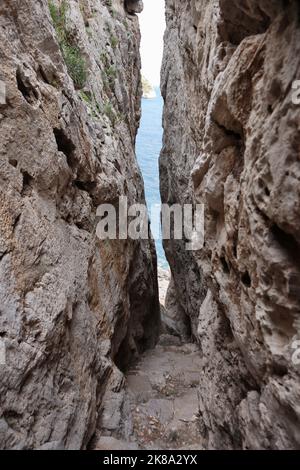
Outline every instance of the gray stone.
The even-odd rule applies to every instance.
[[[127,442],[122,440],[119,440],[113,437],[109,436],[103,436],[96,442],[95,446],[95,450],[138,450],[138,446],[136,444]]]
[[[0,334],[5,335],[6,365],[0,368],[0,418],[4,419],[0,434],[0,448],[47,448],[60,441],[66,450],[85,448],[92,437],[103,410],[105,423],[112,415],[108,404],[122,408],[124,381],[109,380],[115,370],[115,363],[123,368],[147,348],[155,345],[159,328],[159,308],[154,241],[99,241],[95,234],[97,205],[109,202],[115,204],[119,196],[127,195],[130,203],[144,203],[144,187],[135,156],[135,139],[140,117],[141,88],[139,46],[140,36],[137,16],[129,19],[123,1],[116,2],[118,14],[104,1],[67,1],[65,29],[84,66],[87,78],[84,85],[73,82],[74,72],[64,61],[50,14],[47,0],[1,0],[0,31],[1,80],[6,83],[7,105],[1,106],[0,147]],[[112,81],[108,71],[110,67],[116,78]],[[57,9],[62,2],[54,0],[53,4]],[[117,410],[113,420],[116,426],[118,415]]]
[[[41,446],[36,449],[38,450],[64,450],[64,447],[62,443],[57,441],[53,441],[51,442],[45,443]]]
[[[160,162],[162,202],[172,204],[197,203],[205,205],[205,247],[197,252],[186,252],[183,241],[166,241],[164,245],[173,276],[166,304],[167,313],[180,331],[187,327],[200,345],[203,361],[198,391],[200,412],[199,425],[205,438],[204,447],[211,449],[257,448],[266,449],[298,449],[300,444],[300,416],[299,411],[300,369],[292,363],[291,347],[300,334],[298,285],[300,277],[299,181],[300,175],[299,142],[299,108],[292,103],[292,82],[300,75],[299,2],[292,0],[287,6],[277,1],[251,0],[219,0],[183,2],[179,0],[166,0],[167,26],[162,74],[162,91],[165,100],[164,117],[164,139]]]

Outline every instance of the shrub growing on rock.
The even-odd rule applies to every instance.
[[[55,28],[62,54],[68,70],[68,72],[74,83],[75,87],[81,89],[86,84],[87,74],[86,64],[79,47],[74,44],[67,30],[66,23],[66,17],[68,8],[68,4],[66,0],[61,3],[60,7],[58,7],[50,0],[49,3],[49,8],[54,28]]]

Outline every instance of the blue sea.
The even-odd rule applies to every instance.
[[[142,99],[142,116],[141,123],[137,138],[137,146],[136,144],[138,162],[142,172],[144,180],[146,200],[149,212],[151,205],[161,205],[159,186],[159,171],[158,160],[162,145],[162,137],[163,133],[162,124],[162,120],[163,100],[161,96],[159,88],[155,88],[157,98],[153,99]],[[159,266],[166,269],[168,265],[165,257],[161,239],[156,240],[156,246]]]

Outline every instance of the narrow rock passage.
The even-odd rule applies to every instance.
[[[201,378],[202,360],[198,345],[182,340],[163,324],[158,342],[155,348],[145,351],[138,362],[128,369],[125,378],[125,389],[122,397],[123,405],[119,406],[109,405],[106,420],[106,428],[99,432],[92,446],[95,450],[125,450],[130,449],[165,450],[170,449],[175,450],[204,449],[203,435],[200,428],[198,391]],[[166,309],[165,301],[171,275],[170,271],[159,268],[158,273],[159,294],[162,313]],[[112,426],[112,420],[117,422]]]
[[[196,413],[198,408],[197,388],[199,384],[201,365],[201,358],[196,344],[181,344],[179,338],[168,335],[162,335],[158,344],[154,350],[146,352],[137,366],[130,370],[127,376],[127,394],[131,419],[131,428],[130,432],[132,440],[141,448],[152,449],[168,449],[199,448],[201,437]]]
[[[201,356],[197,345],[190,343],[182,343],[179,337],[164,333],[160,337],[157,346],[153,349],[145,352],[138,363],[128,370],[126,377],[125,399],[122,411],[122,422],[118,431],[109,436],[101,436],[94,447],[98,450],[153,449],[157,450],[170,449],[202,449],[201,431],[197,414],[198,406],[198,397],[197,390],[201,376]],[[163,308],[166,292],[166,278],[161,272],[159,276],[160,290],[160,298]]]
[[[123,437],[103,436],[99,439],[96,445],[96,450],[151,449],[201,449],[201,434],[195,412],[198,408],[197,388],[199,384],[201,369],[201,358],[197,345],[189,343],[182,344],[178,338],[174,336],[163,334],[156,348],[145,353],[138,364],[129,370],[126,379],[126,396],[123,414],[124,433]]]

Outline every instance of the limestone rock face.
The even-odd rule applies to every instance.
[[[300,335],[300,195],[299,191],[300,165],[299,155],[300,121],[300,106],[292,103],[293,82],[300,77],[300,53],[299,1],[286,2],[255,0],[242,2],[229,0],[191,1],[167,0],[167,27],[162,75],[162,91],[165,99],[164,122],[164,144],[160,160],[162,200],[168,203],[205,203],[205,245],[202,251],[185,252],[184,242],[172,241],[165,243],[166,254],[172,270],[172,319],[177,317],[180,326],[189,319],[192,335],[200,343],[203,354],[203,372],[199,391],[202,427],[207,448],[293,449],[300,447],[300,370],[297,359]]]
[[[121,406],[123,379],[115,364],[122,368],[145,348],[155,343],[159,320],[155,249],[151,241],[100,241],[96,236],[96,208],[101,203],[117,204],[119,196],[127,196],[129,203],[144,203],[144,190],[134,151],[135,138],[140,116],[140,99],[141,95],[139,45],[140,37],[137,17],[127,14],[123,0],[108,2],[101,0],[60,1],[34,0],[2,0],[0,7],[1,104],[0,109],[0,338],[2,354],[0,364],[0,447],[16,449],[35,448],[56,448],[77,449],[86,447],[97,427],[101,429],[113,401]]]

